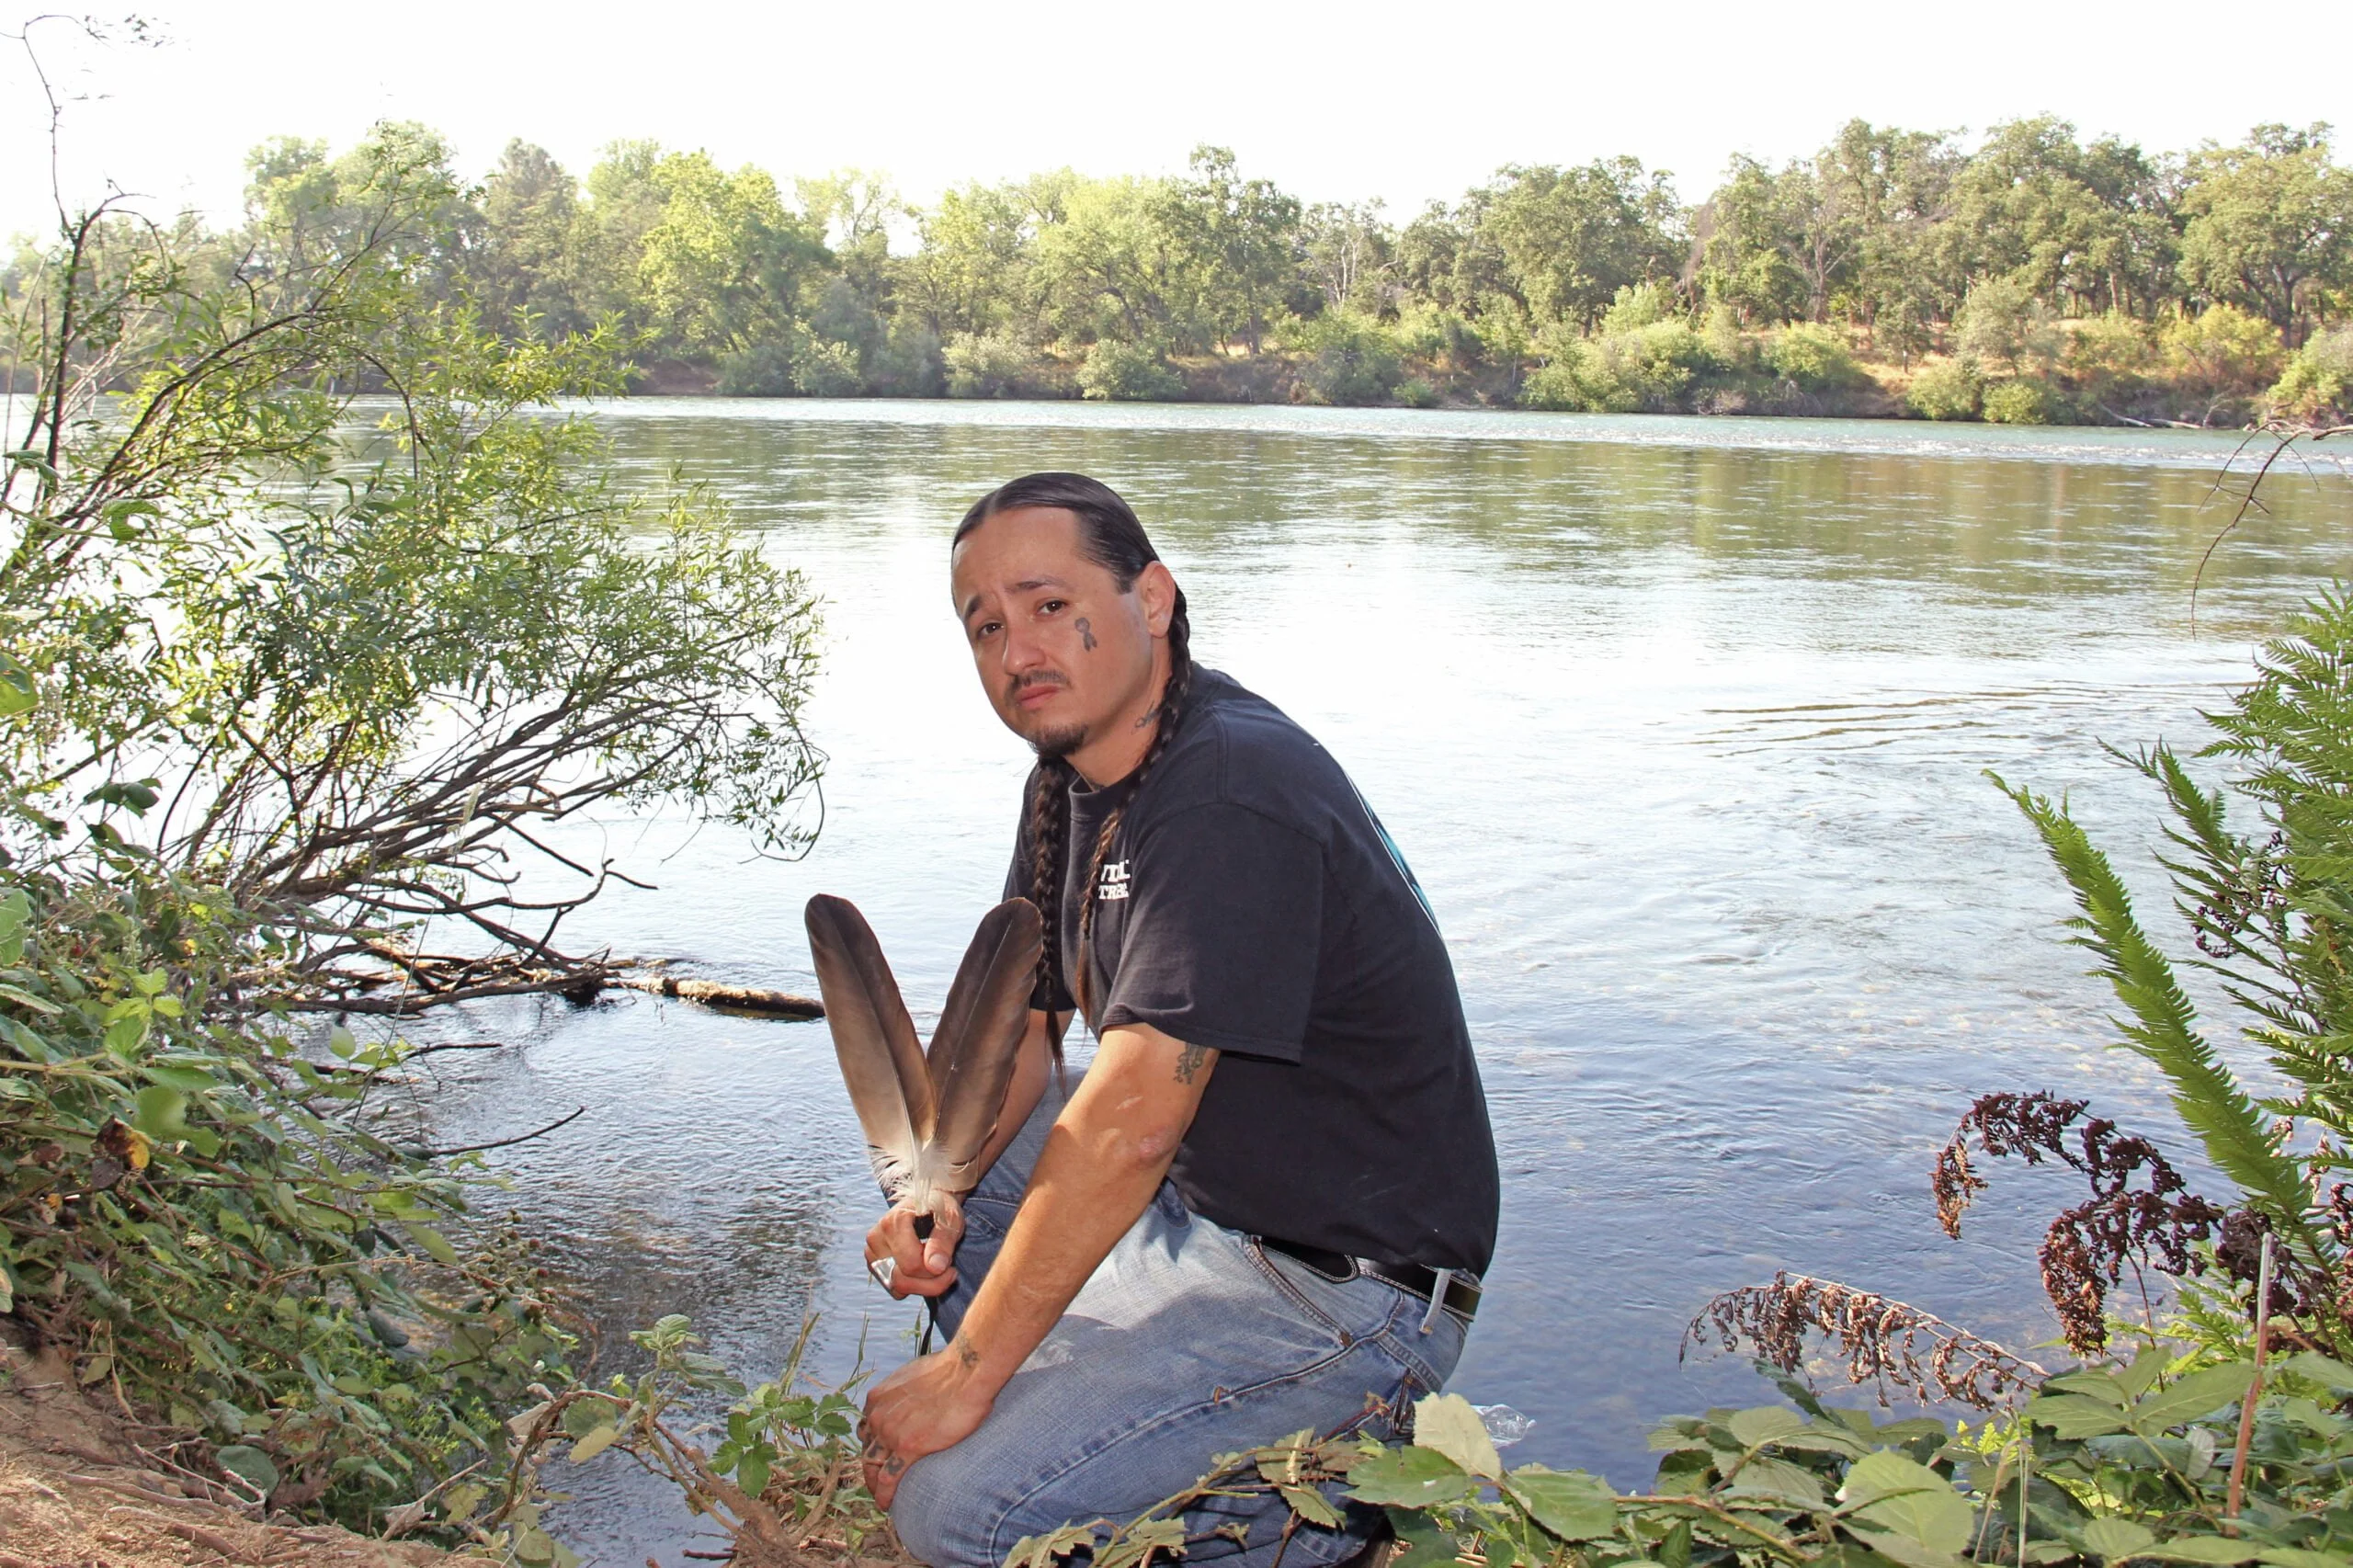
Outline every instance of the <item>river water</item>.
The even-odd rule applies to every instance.
[[[2020,1346],[2053,1332],[2036,1284],[2035,1240],[2070,1189],[2056,1177],[2004,1169],[1961,1243],[1938,1233],[1927,1187],[1931,1157],[1975,1092],[2064,1089],[2188,1152],[2148,1072],[2104,1046],[2106,999],[2056,931],[2066,899],[1987,768],[2072,799],[2149,896],[2150,790],[2097,743],[2196,742],[2211,708],[2304,594],[2353,560],[2353,483],[2287,474],[2208,569],[2191,627],[2191,577],[2229,506],[2210,495],[2234,437],[1830,422],[1021,404],[728,403],[646,399],[598,410],[631,472],[708,482],[826,601],[825,665],[806,724],[831,759],[816,848],[794,865],[754,860],[736,835],[669,819],[591,824],[583,846],[645,879],[575,915],[571,935],[745,983],[811,987],[800,907],[820,890],[854,898],[870,917],[926,1030],[962,945],[1004,877],[1026,756],[983,705],[946,597],[945,535],[972,497],[1021,471],[1075,467],[1108,480],[1134,501],[1192,600],[1197,653],[1284,707],[1337,756],[1404,847],[1448,933],[1485,1078],[1505,1174],[1502,1244],[1456,1388],[1536,1419],[1514,1456],[1645,1481],[1644,1429],[1664,1413],[1770,1396],[1737,1358],[1677,1358],[1682,1327],[1712,1292],[1799,1269],[1885,1290]],[[829,1376],[904,1358],[912,1319],[863,1279],[858,1241],[876,1205],[824,1027],[750,1020],[627,994],[586,1010],[547,1000],[484,1006],[430,1028],[513,1049],[435,1055],[429,1110],[446,1143],[500,1137],[586,1107],[561,1133],[497,1153],[514,1210],[580,1280],[612,1367],[628,1365],[627,1330],[679,1310],[739,1369],[770,1376],[806,1312],[820,1313],[813,1365]],[[611,1454],[574,1475],[560,1529],[599,1563],[682,1562],[685,1516]]]

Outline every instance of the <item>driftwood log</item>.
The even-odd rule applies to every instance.
[[[651,994],[670,996],[710,1006],[796,1019],[815,1019],[824,1017],[824,1006],[819,999],[772,989],[735,985],[657,973],[612,976],[609,983]]]

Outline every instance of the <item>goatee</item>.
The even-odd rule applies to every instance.
[[[1085,743],[1087,733],[1085,725],[1074,725],[1042,732],[1032,739],[1033,749],[1040,760],[1052,761],[1062,760]]]

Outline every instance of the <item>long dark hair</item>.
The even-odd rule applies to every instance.
[[[1069,825],[1069,789],[1076,774],[1065,759],[1041,755],[1027,808],[1031,853],[1029,898],[1040,909],[1046,935],[1040,960],[1040,1000],[1050,1001],[1056,989],[1067,990],[1094,1025],[1091,997],[1092,933],[1102,870],[1128,809],[1167,747],[1179,723],[1193,675],[1187,600],[1177,589],[1166,636],[1170,663],[1153,741],[1133,774],[1126,799],[1108,815],[1097,837],[1081,894],[1075,976],[1062,985],[1061,906]],[[1158,555],[1131,507],[1112,489],[1091,477],[1071,472],[1040,472],[1016,479],[983,496],[968,510],[955,532],[950,549],[997,513],[1032,507],[1064,509],[1078,517],[1082,554],[1111,573],[1122,594]],[[1060,1058],[1059,1033],[1051,1030],[1056,1060]]]

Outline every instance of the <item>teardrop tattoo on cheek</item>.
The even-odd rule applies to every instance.
[[[1097,645],[1097,640],[1092,632],[1089,619],[1082,617],[1076,619],[1075,626],[1082,639],[1082,647],[1085,652],[1094,652]]]

